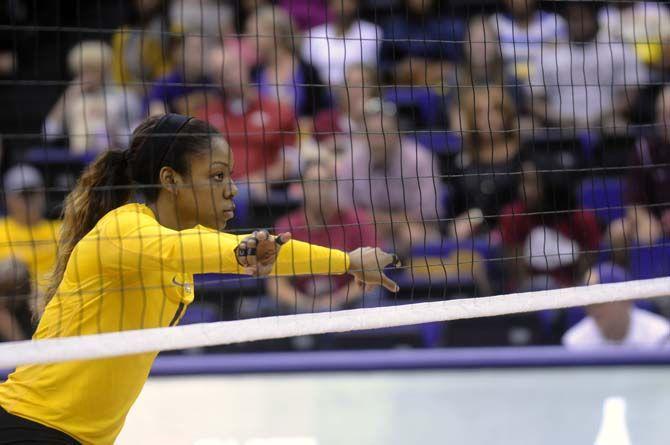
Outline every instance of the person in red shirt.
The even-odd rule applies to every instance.
[[[222,133],[232,149],[236,163],[233,178],[240,183],[248,183],[254,197],[264,196],[267,184],[286,179],[287,173],[297,170],[292,162],[296,136],[296,125],[292,104],[284,105],[276,101],[261,96],[256,88],[250,84],[250,70],[241,54],[241,46],[230,43],[224,46],[213,49],[208,56],[210,76],[221,84],[220,95],[210,97],[206,104],[195,112],[193,116],[207,121]]]
[[[279,231],[289,228],[294,239],[306,241],[320,245],[328,245],[334,248],[345,248],[352,249],[362,246],[377,245],[374,224],[364,212],[344,205],[338,200],[334,162],[329,159],[309,160],[302,169],[303,182],[295,184],[303,195],[303,206],[276,221],[275,229]],[[292,278],[276,277],[266,280],[266,290],[268,294],[279,301],[287,311],[298,312],[329,310],[354,303],[364,295],[365,289],[346,277],[301,276]]]
[[[598,248],[600,240],[600,232],[595,213],[589,210],[578,209],[570,182],[565,173],[557,169],[547,173],[537,174],[538,167],[533,162],[524,162],[522,176],[516,200],[504,207],[499,221],[503,246],[506,252],[505,257],[513,259],[514,268],[511,282],[505,283],[508,290],[527,291],[578,285],[578,281],[591,262],[593,254]]]
[[[319,142],[320,146],[332,151],[347,151],[351,145],[353,136],[364,133],[364,107],[366,102],[373,98],[379,98],[381,93],[376,69],[358,62],[347,67],[345,73],[345,85],[331,88],[334,101],[332,107],[321,111],[314,116],[313,129],[314,138]]]
[[[624,198],[627,209],[623,218],[613,221],[607,229],[608,238],[611,245],[613,260],[622,265],[630,264],[628,256],[634,246],[649,246],[663,244],[663,240],[670,238],[670,87],[665,87],[658,96],[656,103],[656,120],[653,133],[645,135],[637,141],[626,176],[626,184]]]

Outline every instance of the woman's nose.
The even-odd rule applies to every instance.
[[[225,191],[226,196],[225,197],[226,199],[230,199],[234,197],[238,194],[238,189],[234,181],[231,179],[228,184],[228,186]]]

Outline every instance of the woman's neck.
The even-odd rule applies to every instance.
[[[305,212],[308,225],[321,225],[325,226],[335,213],[336,211],[336,207],[331,205],[322,205],[317,208],[306,208]]]
[[[148,203],[147,205],[153,212],[160,225],[173,230],[179,231],[193,227],[196,225],[196,221],[186,220],[177,210],[177,206],[173,198],[164,192],[161,192],[158,199],[153,203]]]
[[[528,11],[524,14],[520,15],[513,15],[513,18],[517,25],[523,28],[528,28],[533,17],[535,13],[535,11]]]
[[[297,63],[297,61],[292,53],[286,50],[278,49],[277,53],[274,54],[265,60],[265,68],[269,74],[275,73],[273,75],[267,76],[272,80],[276,79],[282,81],[284,76],[291,77],[294,69]]]
[[[354,22],[356,18],[348,18],[340,17],[334,22],[333,27],[337,34],[343,36],[347,32]]]
[[[511,142],[504,138],[497,138],[495,139],[485,138],[482,142],[477,151],[477,162],[481,164],[488,163],[494,164],[511,160],[517,153],[518,149],[516,143]]]
[[[288,50],[278,45],[277,44],[276,51],[270,51],[265,55],[264,59],[265,66],[270,67],[274,66],[278,63],[292,61],[294,55]]]
[[[628,314],[625,321],[621,323],[617,323],[606,327],[603,331],[604,336],[609,340],[615,342],[619,343],[625,340],[628,334],[630,328],[631,320],[630,314]]]

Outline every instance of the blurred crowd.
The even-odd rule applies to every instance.
[[[45,218],[56,215],[64,193],[87,162],[109,147],[125,148],[132,130],[145,116],[172,112],[195,116],[212,123],[226,138],[235,156],[235,177],[239,190],[234,230],[265,227],[292,232],[294,238],[347,250],[373,244],[399,253],[404,266],[392,272],[402,288],[394,295],[357,287],[345,277],[272,278],[246,286],[244,298],[229,286],[200,286],[193,321],[358,307],[541,290],[670,275],[670,131],[670,86],[665,86],[670,70],[670,7],[660,2],[537,2],[533,0],[484,1],[458,9],[441,0],[134,0],[121,28],[75,41],[64,58],[68,72],[41,123],[39,145],[16,148],[5,142],[4,187],[7,217],[0,221],[0,337],[9,341],[30,335],[31,301],[37,299],[54,255],[59,222]],[[484,321],[423,328],[417,333],[418,345],[563,343],[571,348],[615,344],[651,346],[668,341],[670,306],[662,299],[655,302],[615,303],[508,318],[503,324]],[[0,48],[0,75],[5,83],[19,85],[17,70],[24,55],[2,40]],[[214,309],[217,299],[237,301],[254,297],[258,304],[225,304],[229,311]]]

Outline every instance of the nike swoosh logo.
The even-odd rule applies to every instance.
[[[176,276],[173,276],[172,282],[175,286],[183,288],[185,292],[191,292],[193,288],[193,284],[191,283],[185,282],[181,283],[177,281]]]

